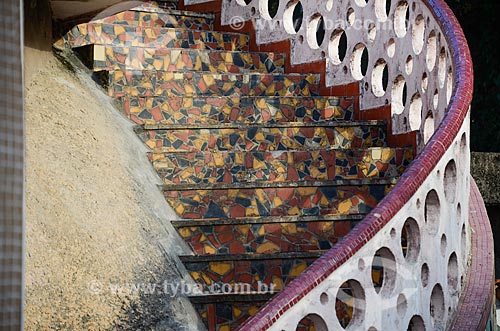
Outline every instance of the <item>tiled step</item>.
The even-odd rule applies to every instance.
[[[327,250],[331,248],[354,228],[364,216],[363,214],[351,214],[353,215],[322,217],[270,217],[230,219],[192,220],[171,221],[180,235],[191,248],[196,255],[227,254],[238,254],[255,252],[261,254],[267,253]]]
[[[79,47],[94,44],[111,45],[125,47],[144,47],[167,48],[179,48],[202,49],[237,51],[248,51],[248,46],[249,36],[245,34],[195,30],[190,30],[175,28],[150,27],[116,24],[111,24],[99,22],[81,24],[75,27],[63,37],[68,48]]]
[[[282,74],[250,73],[236,74],[201,72],[176,72],[154,71],[118,71],[109,71],[109,94],[114,97],[130,96],[128,97],[175,96],[191,97],[214,96],[304,96],[319,95],[319,76],[312,74]]]
[[[139,8],[136,10],[130,10],[118,13],[109,17],[93,21],[94,22],[100,22],[110,24],[115,24],[150,27],[164,27],[179,28],[195,30],[213,30],[213,15],[209,14],[197,13],[174,10],[166,10],[158,9],[154,11],[145,11],[145,8]]]
[[[169,152],[152,154],[151,158],[155,169],[166,184],[193,184],[254,182],[271,183],[351,179],[399,177],[412,160],[412,149],[381,148],[357,149],[341,150],[293,151],[289,150],[272,152],[267,151],[249,152],[244,151],[240,152],[229,151],[205,152],[192,153],[188,152],[176,153]]]
[[[178,216],[185,219],[227,218],[269,216],[310,216],[343,215],[363,213],[367,213],[390,191],[397,180],[393,179],[388,180],[370,179],[368,180],[345,180],[314,182],[275,183],[273,185],[254,183],[222,184],[183,184],[165,185],[161,187],[165,197]]]
[[[143,141],[156,152],[193,152],[216,151],[264,151],[311,150],[345,148],[381,147],[385,145],[385,131],[384,122],[374,121],[344,122],[338,121],[336,122],[301,123],[289,123],[235,126],[229,125],[210,126],[190,124],[183,126],[175,126],[168,129],[150,130],[142,131],[138,129],[137,132]]]
[[[145,98],[125,96],[121,98],[122,107],[126,115],[137,124],[146,124],[151,128],[155,123],[161,126],[170,125],[203,124],[212,125],[230,123],[253,124],[297,122],[308,123],[323,121],[349,121],[353,120],[354,106],[354,100],[350,97],[210,97],[151,97]]]
[[[172,0],[168,1],[157,1],[158,8],[171,10],[176,10],[178,5],[178,1],[176,0]]]
[[[227,295],[218,294],[194,296],[190,296],[190,300],[193,304],[203,321],[209,330],[222,331],[234,331],[250,317],[258,311],[267,301],[271,299],[274,294],[269,294],[236,295],[226,294]]]
[[[214,255],[204,256],[180,256],[181,260],[192,277],[206,293],[208,290],[212,295],[214,291],[210,291],[210,286],[215,283],[224,284],[245,284],[245,287],[231,289],[237,294],[243,294],[254,291],[257,292],[263,292],[264,285],[269,292],[275,292],[280,291],[294,279],[300,275],[308,266],[325,252],[320,251],[316,252],[290,252],[284,253],[262,254],[251,253]]]
[[[123,47],[104,45],[91,45],[73,49],[86,59],[85,63],[95,71],[112,70],[116,69],[127,70],[185,71],[199,71],[229,73],[262,72],[260,73],[283,73],[284,67],[285,55],[281,53],[253,53],[221,51],[182,49],[149,48],[137,47]]]

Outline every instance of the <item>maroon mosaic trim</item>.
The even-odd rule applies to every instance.
[[[258,312],[244,323],[238,330],[245,331],[254,331],[265,330],[272,326],[286,311],[299,301],[340,266],[348,260],[355,254],[389,222],[396,214],[411,198],[426,179],[450,146],[457,135],[467,114],[472,99],[473,87],[473,73],[472,62],[466,39],[460,26],[455,16],[444,0],[424,0],[424,2],[433,13],[440,25],[449,43],[456,73],[455,80],[455,86],[447,113],[437,130],[422,152],[403,175],[392,191],[377,206],[366,218],[337,245],[320,258],[290,285],[271,300]]]
[[[461,295],[455,317],[449,330],[454,331],[484,331],[488,322],[492,305],[493,305],[494,295],[493,291],[494,287],[494,245],[492,232],[489,220],[482,197],[475,182],[471,176],[470,208],[469,213],[469,222],[471,229],[471,261],[467,275],[464,289]]]

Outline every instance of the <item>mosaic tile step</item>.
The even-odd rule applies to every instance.
[[[413,159],[412,149],[380,148],[338,150],[294,151],[266,151],[248,152],[218,151],[193,153],[189,152],[174,153],[170,152],[150,154],[150,158],[156,171],[165,184],[196,184],[257,182],[268,183],[352,179],[375,178],[390,178],[400,176]]]
[[[348,121],[353,120],[354,108],[354,100],[350,97],[222,97],[153,97],[145,98],[125,96],[121,98],[122,107],[125,113],[133,122],[150,126],[155,124],[164,125],[209,124],[239,123],[245,124],[299,122],[310,123],[321,121],[343,120]]]
[[[167,130],[154,130],[136,131],[141,139],[156,153],[169,152],[240,151],[272,151],[301,150],[340,149],[352,148],[381,147],[385,145],[385,127],[379,122],[339,122],[307,123],[291,123],[260,125],[249,125],[237,127],[223,126],[202,127],[198,129],[194,124],[183,127],[179,127]]]
[[[234,225],[230,224],[219,225],[214,219],[214,225],[192,226],[177,227],[178,233],[191,248],[196,255],[233,254],[253,253],[266,254],[285,252],[318,251],[328,250],[334,246],[358,224],[359,220],[320,221],[281,223],[249,224]]]
[[[129,96],[141,97],[164,96],[186,97],[215,96],[231,96],[238,97],[242,95],[249,96],[305,96],[318,95],[319,89],[319,75],[250,73],[236,74],[201,72],[176,72],[154,71],[115,71],[109,72],[109,94],[114,97]]]
[[[195,30],[213,30],[213,16],[205,14],[172,10],[166,10],[160,9],[155,12],[147,11],[143,11],[139,8],[138,10],[129,10],[104,18],[92,21],[92,22],[112,24],[116,24],[136,26],[155,27],[164,27],[179,28]]]
[[[219,299],[215,295],[208,297],[204,297],[202,299],[215,297],[213,301],[217,301],[214,303],[198,303],[198,301],[206,301],[195,297],[190,297],[190,299],[194,304],[194,306],[202,319],[208,330],[219,331],[235,331],[241,325],[251,316],[255,314],[272,296],[259,297],[258,295],[246,296],[251,298],[248,298],[231,300],[230,295],[223,296]]]
[[[220,218],[233,218],[267,216],[309,216],[342,215],[368,213],[392,188],[396,180],[372,180],[356,181],[350,180],[315,182],[278,183],[272,187],[260,186],[256,183],[231,185],[219,184],[216,190],[213,185],[194,184],[190,186],[182,185],[161,186],[164,195],[170,205],[176,212],[178,216],[185,219]]]
[[[175,28],[150,27],[94,22],[92,23],[86,23],[76,26],[64,36],[64,40],[67,47],[79,47],[93,44],[112,45],[124,47],[146,47],[169,48],[180,48],[203,49],[237,51],[248,51],[249,36],[247,34],[231,33],[212,31],[190,30]]]
[[[169,71],[199,71],[229,73],[260,72],[265,73],[284,73],[284,67],[285,55],[281,53],[255,53],[205,50],[127,47],[123,47],[104,45],[93,45],[74,48],[74,51],[86,54],[90,53],[92,57],[92,70],[97,71],[120,69],[120,70],[146,70]],[[85,48],[90,47],[90,51]]]
[[[212,294],[216,294],[213,288],[219,284],[227,284],[225,289],[221,289],[221,295],[228,291],[232,294],[252,294],[252,292],[261,292],[264,287],[271,293],[280,291],[294,279],[298,277],[308,266],[325,252],[299,252],[264,254],[234,254],[206,256],[179,256],[187,270],[199,287],[203,293]]]
[[[256,217],[243,217],[239,218],[235,217],[231,218],[195,219],[170,220],[170,223],[177,229],[183,228],[198,227],[211,226],[230,225],[234,226],[243,225],[251,225],[255,224],[259,225],[266,224],[293,223],[325,222],[356,222],[362,220],[367,214],[349,214],[347,215],[335,215],[313,216],[288,216]]]

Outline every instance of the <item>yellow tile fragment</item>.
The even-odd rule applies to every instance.
[[[204,253],[207,254],[216,254],[216,249],[209,245],[204,245]]]
[[[255,314],[258,310],[258,307],[252,307],[248,310],[248,314],[251,316]]]
[[[256,252],[259,253],[272,253],[280,251],[280,247],[275,244],[275,243],[268,241],[267,241],[257,247]]]
[[[290,272],[290,277],[296,277],[300,275],[307,267],[307,264],[305,263],[299,263],[295,265],[294,265],[291,271]]]
[[[296,206],[292,207],[290,210],[289,208],[288,215],[299,215],[300,213],[300,209]]]
[[[274,289],[275,291],[279,291],[283,290],[284,286],[282,278],[274,276],[273,276],[272,280],[272,284],[274,284]]]
[[[339,213],[344,214],[348,214],[352,205],[352,204],[350,200],[345,200],[340,203],[338,209]]]
[[[178,228],[178,233],[179,233],[181,237],[186,238],[190,236],[191,234],[191,232],[189,228],[180,228],[179,230]]]
[[[214,262],[210,263],[210,270],[215,273],[221,276],[223,276],[227,274],[233,267],[232,263],[224,262]]]

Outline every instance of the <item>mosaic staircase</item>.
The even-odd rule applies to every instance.
[[[285,55],[277,53],[249,53],[248,35],[213,31],[212,15],[161,9],[145,5],[110,17],[74,27],[59,44],[73,49],[96,74],[111,95],[120,101],[125,113],[137,126],[136,133],[151,150],[148,156],[164,183],[160,190],[180,218],[171,222],[193,251],[193,255],[180,257],[186,268],[204,292],[190,297],[209,330],[233,330],[294,279],[321,255],[342,239],[389,191],[413,158],[412,148],[392,148],[386,144],[386,123],[382,121],[355,121],[354,97],[319,96],[319,75],[285,73]]]

